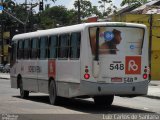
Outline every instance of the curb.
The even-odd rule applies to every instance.
[[[160,99],[160,97],[158,96],[147,95],[142,97],[145,97],[153,99]]]
[[[4,79],[9,80],[11,78],[6,78],[0,77],[0,79]]]
[[[157,84],[151,83],[153,84],[149,84],[149,86],[160,86]]]

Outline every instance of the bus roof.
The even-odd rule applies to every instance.
[[[14,40],[24,39],[37,37],[44,36],[52,35],[56,34],[60,34],[64,33],[73,32],[83,31],[85,27],[101,26],[105,26],[103,25],[110,26],[126,26],[139,27],[146,28],[146,26],[142,24],[131,23],[119,22],[95,22],[91,23],[86,23],[74,25],[62,27],[50,29],[44,30],[40,30],[33,32],[25,33],[17,35],[14,36],[13,39]]]

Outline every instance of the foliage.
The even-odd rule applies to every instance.
[[[150,1],[146,0],[123,0],[121,4],[120,3],[121,6],[128,5],[135,5],[139,6],[144,4]]]
[[[55,2],[58,0],[51,0],[49,1]],[[47,1],[49,0],[44,0]]]
[[[114,4],[113,6],[112,0],[100,0],[97,2],[101,5],[98,6],[102,9],[102,12],[103,16],[107,16],[111,13],[112,13],[116,12],[117,8]],[[108,6],[107,8],[105,7]]]
[[[84,0],[80,0],[79,3],[80,1],[80,5],[81,17],[83,18],[91,16],[92,12],[91,14],[92,10],[92,3],[90,1]],[[78,0],[76,0],[74,3],[75,10],[76,9],[78,9]]]
[[[27,31],[31,31],[36,30],[35,27],[39,29],[47,29],[57,27],[57,24],[64,26],[75,24],[77,24],[77,19],[78,17],[77,12],[78,4],[77,0],[74,3],[74,5],[75,9],[68,10],[68,9],[63,6],[55,6],[51,7],[48,5],[46,5],[45,10],[41,12],[37,13],[33,13],[33,11],[30,11],[26,9],[23,5],[17,5],[11,11],[13,15],[22,21],[27,23]],[[111,13],[115,10],[116,10],[116,7],[113,5],[111,0],[99,0],[99,6],[92,6],[92,4],[90,1],[84,0],[80,0],[81,16],[81,18],[84,18],[89,17],[93,15],[96,15],[100,17],[98,18],[103,18],[103,16],[105,16]],[[24,28],[24,26],[10,17],[6,15],[5,17],[6,21],[9,21],[10,24],[10,27],[12,27],[15,29],[22,29],[19,31],[23,32]],[[101,12],[98,8],[98,7],[103,8],[104,11]],[[54,2],[58,0],[56,0],[49,0]],[[26,21],[27,17],[28,15],[29,17],[27,21]],[[6,26],[9,25],[7,22],[6,25]],[[43,0],[46,1],[50,1],[48,0]],[[109,5],[108,9],[106,6],[108,6]],[[13,0],[9,0],[7,1],[11,1]]]
[[[98,10],[98,6],[92,6],[92,10],[91,8],[92,14],[96,14],[94,15],[99,16],[100,19],[102,17],[102,13]]]
[[[76,18],[76,14],[74,10],[66,10],[68,9],[63,6],[55,6],[53,7],[48,9],[44,11],[40,14],[40,26],[44,29],[50,28],[57,27],[57,24],[65,26],[66,25],[75,24]]]

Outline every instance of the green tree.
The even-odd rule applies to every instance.
[[[129,5],[135,5],[139,6],[144,4],[150,1],[146,0],[123,0],[120,5],[122,6],[127,5],[131,6]]]
[[[112,0],[100,0],[98,2],[100,4],[99,6],[102,9],[102,14],[103,16],[108,16],[110,13],[112,13],[112,12],[116,12],[117,8],[115,5],[113,5]],[[107,6],[108,6],[108,7]],[[107,7],[107,8],[106,8]]]
[[[40,18],[40,27],[44,29],[52,28],[57,27],[57,24],[64,26],[72,24],[74,24],[76,20],[76,12],[73,10],[66,10],[68,9],[63,6],[54,6],[54,7],[46,9],[46,10],[41,13]]]
[[[44,1],[49,1],[56,2],[58,0],[46,0]]]
[[[94,14],[100,17],[101,18],[102,17],[102,13],[99,11],[97,6],[92,6],[92,11],[91,9],[92,13],[93,14]]]
[[[80,7],[81,17],[83,18],[91,16],[92,12],[92,3],[90,1],[84,0],[80,0]],[[74,3],[75,10],[76,9],[78,9],[78,1],[76,0]]]
[[[97,2],[101,5],[99,6],[102,10],[103,8],[103,13],[105,13],[106,9],[106,4],[113,2],[110,0],[100,0]]]
[[[67,12],[67,17],[68,21],[67,25],[72,25],[77,23],[77,12],[73,9],[69,10]]]

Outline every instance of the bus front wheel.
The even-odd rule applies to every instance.
[[[105,96],[96,96],[93,98],[96,105],[101,106],[105,106],[110,107],[113,102],[114,98],[114,95],[109,95]]]
[[[23,89],[23,84],[21,79],[19,84],[20,90],[20,97],[23,98],[28,98],[29,94],[29,91],[27,91]]]
[[[51,80],[49,87],[49,96],[50,104],[53,105],[57,104],[58,96],[57,97],[56,85],[54,80]]]

